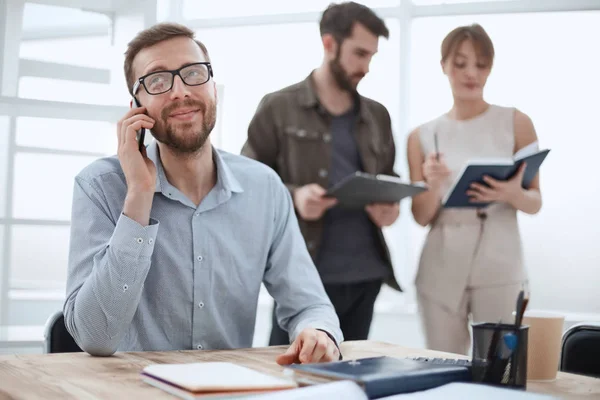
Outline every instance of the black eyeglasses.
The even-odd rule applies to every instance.
[[[170,91],[172,88],[175,76],[179,76],[186,85],[191,86],[198,86],[207,82],[213,75],[213,71],[210,62],[201,62],[187,65],[176,70],[156,71],[141,77],[136,81],[131,92],[135,95],[138,90],[140,85],[143,85],[147,93],[151,95],[158,95]]]

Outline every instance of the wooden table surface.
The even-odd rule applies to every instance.
[[[54,398],[67,399],[116,399],[120,398],[135,399],[175,399],[175,397],[145,383],[140,379],[140,372],[145,366],[156,363],[186,363],[206,361],[228,361],[280,376],[284,369],[275,363],[275,357],[284,351],[285,347],[276,347],[215,351],[128,352],[118,353],[110,357],[92,357],[85,353],[50,354],[38,355],[9,355],[0,357],[0,399],[27,399],[31,398],[50,399]],[[600,399],[600,380],[573,374],[559,373],[557,380],[546,383],[528,382],[528,391],[550,394],[567,399]],[[452,355],[419,349],[411,349],[387,343],[369,341],[343,342],[342,349],[345,359],[356,359],[384,355],[396,357],[436,356],[447,357],[457,357]]]

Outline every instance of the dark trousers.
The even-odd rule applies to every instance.
[[[374,304],[379,293],[383,282],[380,280],[348,284],[324,284],[325,290],[333,305],[340,321],[340,325],[344,336],[344,340],[367,340],[373,316]],[[285,345],[289,344],[289,337],[287,332],[279,327],[275,315],[275,305],[272,314],[272,328],[270,338],[269,345]]]

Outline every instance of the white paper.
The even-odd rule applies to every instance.
[[[539,151],[539,146],[538,141],[536,141],[524,147],[515,153],[513,157],[514,160],[518,160],[526,157],[535,153]]]
[[[403,394],[385,397],[378,400],[453,400],[474,399],[497,400],[547,400],[556,399],[553,397],[527,392],[516,389],[506,389],[493,387],[481,384],[461,383],[452,383],[440,387],[424,391],[407,394]]]
[[[363,400],[368,400],[366,393],[356,383],[347,380],[304,387],[296,389],[287,390],[266,394],[248,397],[247,400],[302,400],[325,399]]]

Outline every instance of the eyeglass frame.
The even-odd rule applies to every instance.
[[[139,78],[134,84],[132,89],[132,93],[134,97],[142,84],[148,94],[153,96],[163,94],[169,92],[173,87],[175,79],[175,76],[179,76],[179,77],[184,84],[188,86],[199,86],[204,84],[208,82],[213,76],[213,71],[212,66],[210,62],[198,62],[189,64],[183,66],[178,69],[172,70],[166,70],[154,71]],[[145,85],[144,79],[154,74],[161,73],[167,73],[167,72],[172,74],[171,86],[166,90],[162,92],[158,93],[150,93]],[[184,69],[196,65],[206,65],[209,73],[208,79],[204,82],[199,84],[194,84],[194,85],[186,83],[182,76],[180,75],[180,71]]]

